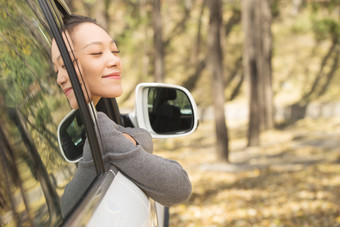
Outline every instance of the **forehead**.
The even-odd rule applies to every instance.
[[[85,23],[78,25],[73,31],[71,35],[72,36],[72,40],[75,47],[75,49],[80,49],[91,43],[95,42],[104,43],[102,44],[110,43],[112,42],[112,38],[110,37],[106,31],[97,25],[92,23]]]
[[[59,60],[60,56],[60,52],[55,40],[54,38],[52,41],[51,48],[51,52],[52,62],[54,63]],[[73,43],[71,42],[71,38],[68,32],[64,32],[63,34],[62,32],[62,36],[65,42],[65,46],[66,45],[69,52],[72,50],[70,49],[74,49],[73,47]],[[68,43],[66,40],[67,38],[69,41]]]

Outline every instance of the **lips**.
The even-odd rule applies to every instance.
[[[102,76],[102,78],[115,79],[121,79],[120,72],[115,72],[104,76]]]
[[[73,90],[72,87],[68,87],[70,88],[66,88],[63,90],[66,96]]]

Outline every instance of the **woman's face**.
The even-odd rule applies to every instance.
[[[61,88],[64,92],[70,104],[70,105],[73,109],[77,109],[78,105],[68,74],[64,65],[64,63],[56,43],[55,40],[52,40],[51,51],[53,65],[54,67],[54,71],[56,72],[57,76],[57,83]],[[88,103],[91,98],[85,92],[85,87],[82,82],[81,82],[81,86],[83,90],[84,95]],[[73,44],[70,41],[70,46],[68,46],[68,49],[71,57],[74,63],[76,62],[76,61],[70,52],[71,52],[71,49],[74,50]],[[79,81],[82,81],[78,68],[79,67],[75,67],[79,80]],[[64,33],[63,35],[64,41],[68,36],[68,40],[70,40],[70,37],[68,33]],[[87,81],[84,81],[87,88],[88,87],[85,82]],[[87,89],[87,90],[89,94],[89,89]]]
[[[75,54],[79,67],[80,73],[76,67],[76,69],[78,76],[81,74],[84,78],[87,89],[91,95],[91,97],[95,104],[98,102],[101,97],[119,97],[122,93],[121,81],[122,65],[117,46],[108,34],[100,27],[92,23],[84,23],[75,27],[71,35],[72,41],[71,47]],[[57,80],[58,85],[63,89],[69,101],[72,108],[78,108],[78,106],[66,70],[60,57],[60,53],[54,41],[52,44],[52,60],[58,77]]]

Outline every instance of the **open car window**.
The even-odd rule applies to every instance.
[[[1,11],[0,16],[0,151],[0,163],[1,168],[0,175],[0,226],[55,226],[62,223],[67,213],[63,211],[63,197],[66,186],[71,182],[75,175],[77,166],[64,160],[59,150],[57,138],[57,129],[59,122],[72,110],[62,90],[58,87],[50,56],[51,33],[37,0],[16,0],[8,1],[0,0]],[[95,178],[95,174],[88,177],[86,186],[70,204],[66,210],[71,211],[88,187]]]

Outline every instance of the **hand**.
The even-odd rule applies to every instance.
[[[137,143],[134,138],[129,135],[130,134],[122,133],[125,137],[131,141],[134,145],[137,145]]]

